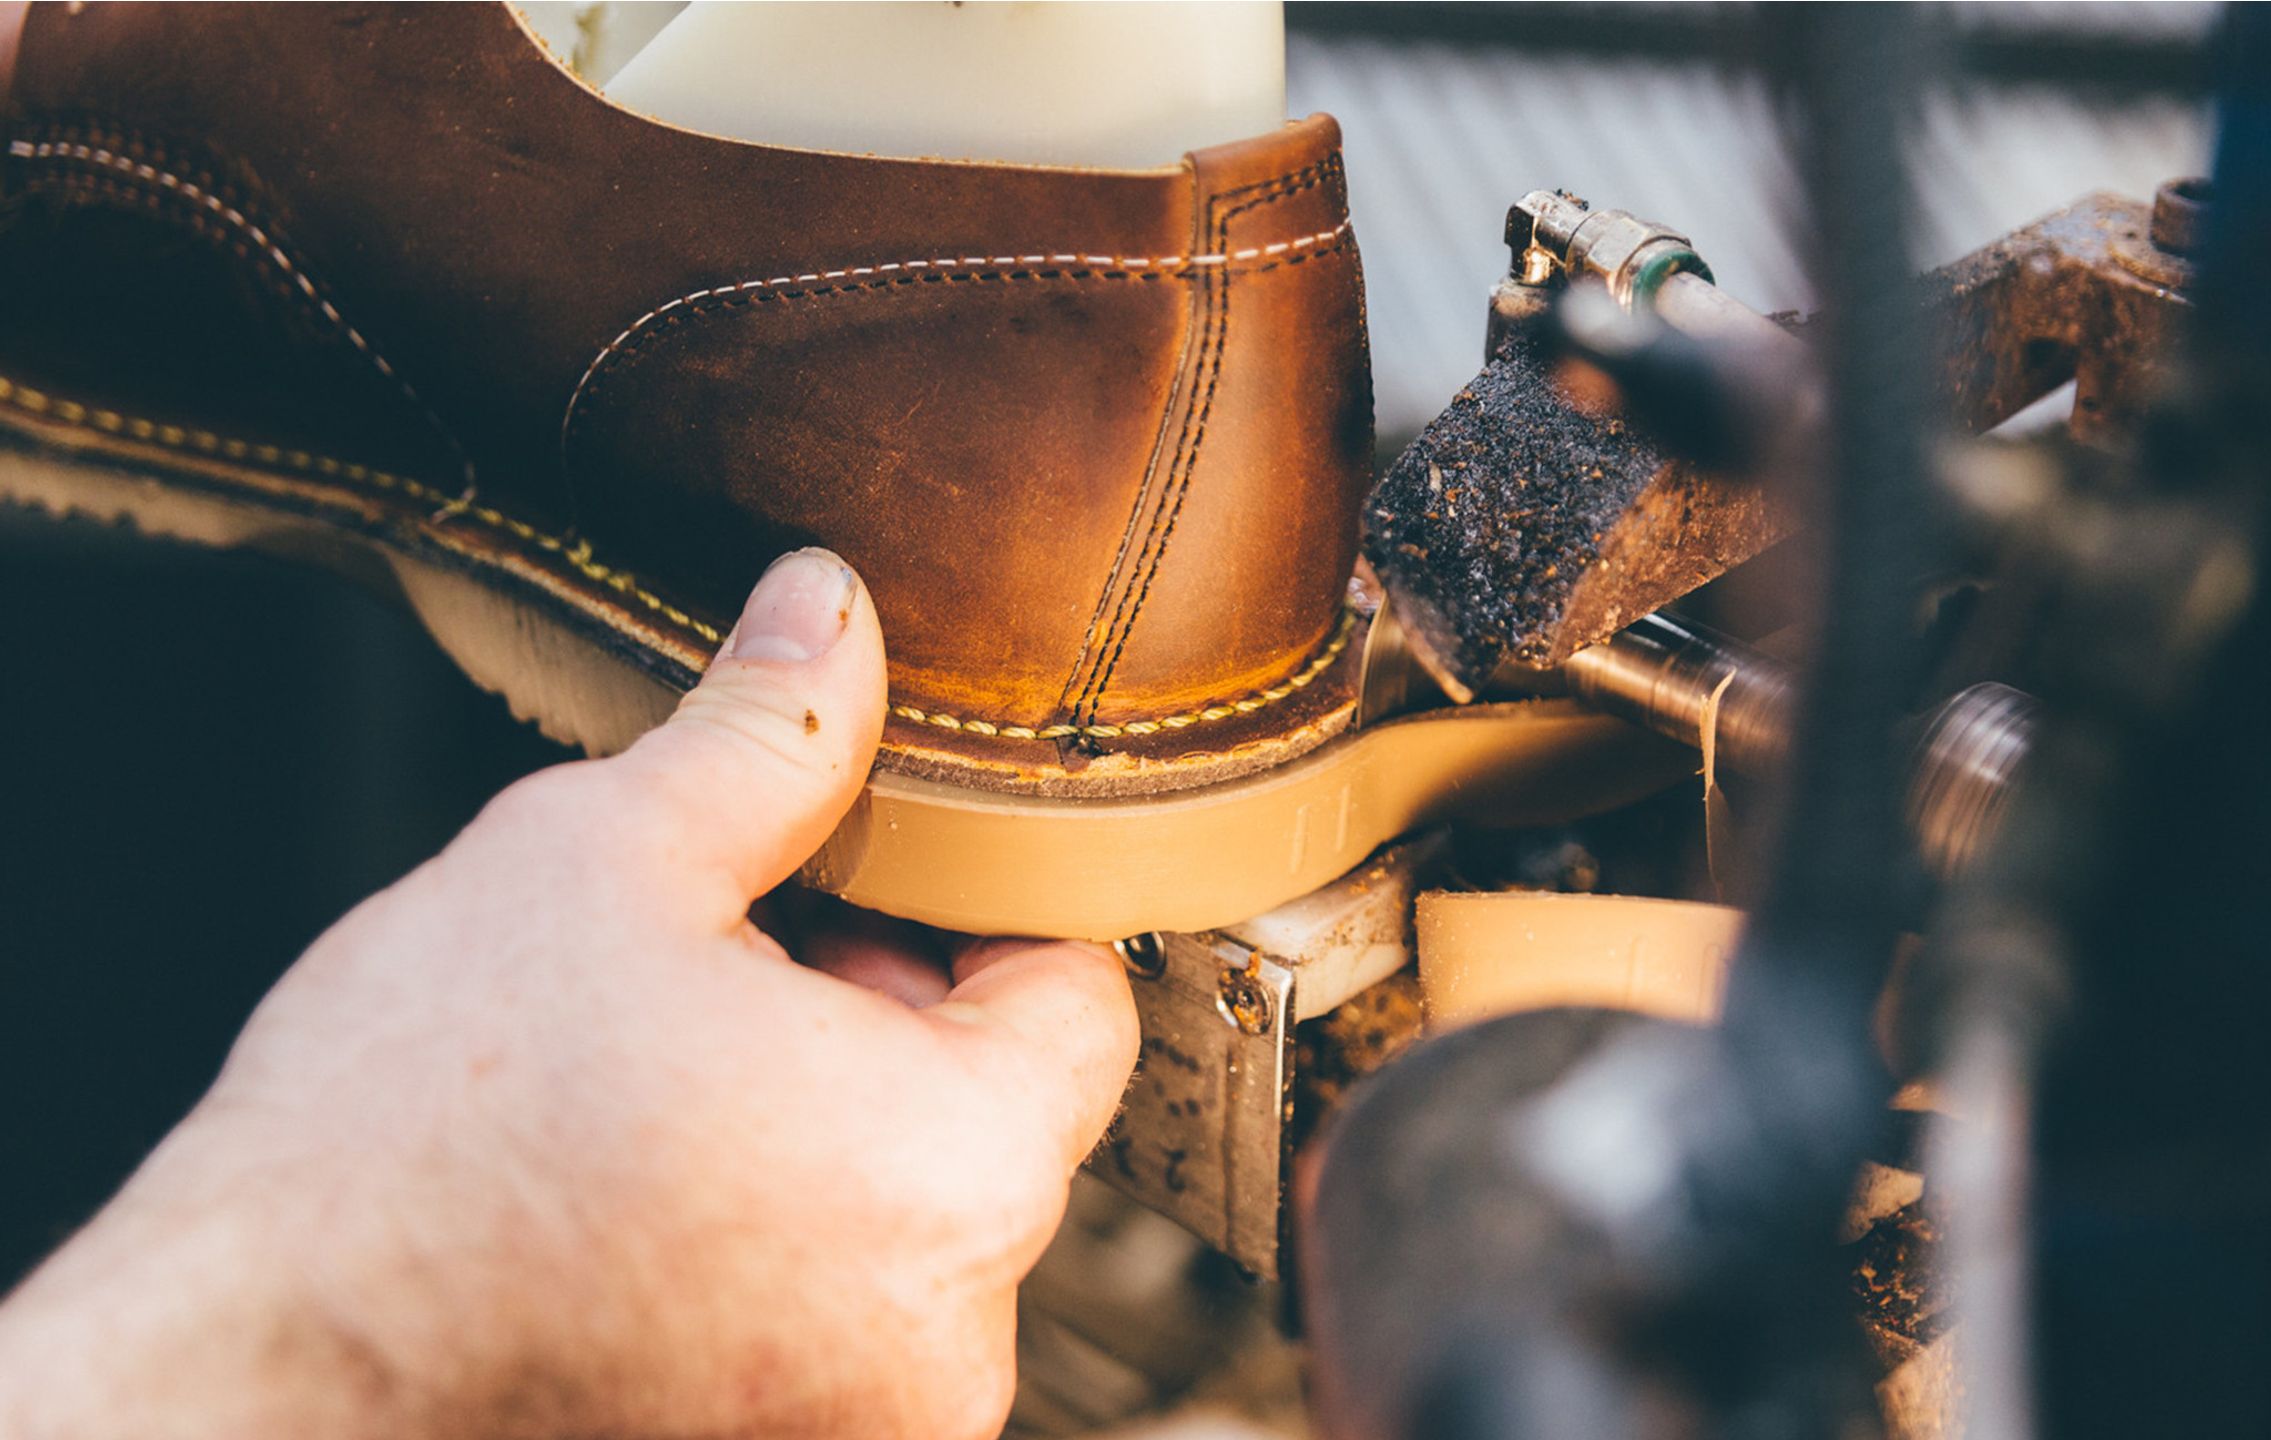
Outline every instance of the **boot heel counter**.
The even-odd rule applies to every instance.
[[[1358,541],[1358,510],[1371,473],[1372,402],[1361,266],[1349,221],[1338,128],[1328,117],[1312,117],[1269,138],[1194,154],[1194,246],[1220,262],[1192,287],[1185,359],[1162,438],[1149,515],[1139,515],[1129,561],[1098,620],[1096,650],[1067,707],[1076,720],[1100,721],[1260,691],[1298,672],[1337,632]]]

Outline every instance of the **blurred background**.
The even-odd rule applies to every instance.
[[[92,1211],[207,1084],[244,1016],[284,966],[341,912],[436,850],[500,785],[563,754],[471,687],[405,617],[337,581],[268,559],[143,543],[124,532],[0,510],[0,1019],[0,1288],[8,1285]],[[1332,112],[1346,131],[1350,194],[1367,267],[1382,453],[1390,457],[1480,364],[1485,293],[1507,264],[1500,233],[1508,204],[1529,189],[1554,186],[1685,229],[1732,295],[1762,309],[1804,308],[1811,296],[1781,203],[1791,182],[1771,100],[1745,63],[1773,38],[1765,16],[1722,5],[1294,4],[1287,7],[1291,110]],[[2208,148],[2201,49],[2214,5],[1953,5],[1929,7],[1962,77],[1927,100],[1914,166],[1919,266],[1942,262],[2093,189],[2146,197],[2161,179],[2202,170]]]
[[[1502,226],[1510,203],[1532,189],[1555,188],[1683,230],[1729,294],[1762,312],[1809,308],[1813,298],[1786,201],[1796,184],[1771,96],[1752,68],[1774,39],[1770,7],[1699,4],[1291,4],[1287,6],[1289,111],[1333,113],[1344,131],[1351,206],[1366,268],[1381,450],[1390,459],[1481,364],[1483,295],[1508,266]],[[1941,264],[2096,189],[2148,199],[2160,181],[2204,169],[2210,149],[2200,52],[2220,9],[2216,4],[2005,3],[1926,5],[1967,83],[1926,98],[1909,168],[1916,185],[1910,231],[1920,269]]]

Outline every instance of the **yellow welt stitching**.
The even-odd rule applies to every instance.
[[[586,578],[637,599],[645,607],[714,646],[722,643],[724,633],[637,584],[634,576],[596,561],[588,539],[569,540],[542,532],[487,505],[475,504],[467,492],[446,493],[412,478],[295,449],[286,450],[145,419],[49,396],[0,374],[0,403],[70,424],[156,441],[170,448],[241,457],[248,455],[302,473],[347,477],[422,502],[446,507],[440,518],[467,517],[528,542],[556,556]],[[1174,715],[1109,724],[1025,726],[931,712],[906,704],[890,705],[891,715],[944,730],[1017,740],[1102,739],[1149,735],[1257,711],[1311,685],[1346,649],[1354,630],[1354,612],[1344,610],[1330,639],[1297,672],[1274,685],[1241,698]]]
[[[1213,705],[1175,715],[1110,724],[1061,724],[1038,728],[1002,724],[927,711],[909,704],[892,704],[889,713],[905,720],[946,730],[1019,739],[1110,739],[1154,734],[1259,711],[1309,686],[1325,673],[1346,648],[1354,631],[1354,612],[1344,610],[1332,636],[1297,672],[1274,685],[1237,700]]]
[[[584,577],[636,598],[641,604],[712,645],[722,642],[723,632],[668,603],[662,597],[637,586],[633,577],[593,560],[588,542],[569,543],[484,505],[472,505],[466,492],[446,493],[414,479],[298,449],[284,450],[221,436],[211,431],[161,423],[55,398],[0,375],[0,403],[67,423],[156,442],[168,448],[239,458],[250,456],[302,473],[345,478],[443,507],[442,518],[467,515],[557,555]]]

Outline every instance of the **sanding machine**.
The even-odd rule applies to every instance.
[[[2044,1207],[2133,1217],[2205,1246],[2239,1245],[2252,1182],[2223,1171],[2217,1200],[2154,1181],[2116,1195],[2109,1175],[2151,1147],[2075,1054],[2153,1056],[2149,1090],[2193,1142],[2237,1143],[2250,1107],[2201,1083],[2261,1079],[2262,1059],[2219,1022],[2191,1035],[2142,977],[2156,963],[2216,996],[2264,990],[2241,958],[2260,937],[2267,783],[2246,693],[2261,686],[2263,475],[2271,472],[2267,303],[2240,260],[2263,241],[2271,147],[2233,120],[2216,179],[2171,179],[2149,201],[2096,193],[1920,278],[1904,260],[1895,105],[1881,85],[1839,93],[1833,77],[1902,54],[1897,16],[1821,26],[1803,92],[1823,310],[1764,316],[1728,297],[1682,232],[1553,188],[1522,195],[1507,215],[1510,268],[1488,297],[1484,365],[1385,472],[1366,507],[1369,616],[1360,725],[1505,697],[1564,696],[1681,745],[1689,781],[1651,813],[1686,818],[1718,905],[1599,895],[1621,819],[1542,831],[1477,813],[1396,844],[1317,893],[1238,925],[1121,941],[1145,1020],[1144,1065],[1092,1173],[1188,1227],[1258,1279],[1298,1278],[1321,1433],[1346,1436],[1778,1433],[2015,1434],[2080,1413],[2037,1383],[2106,1335],[2145,1344]],[[2155,948],[2114,892],[2139,882],[2191,906]],[[2087,1301],[2074,1316],[2040,1308],[2051,1291]],[[2064,392],[2070,412],[2027,423]]]

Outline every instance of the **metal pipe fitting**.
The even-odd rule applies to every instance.
[[[1619,210],[1595,210],[1567,192],[1539,190],[1524,196],[1509,212],[1505,237],[1513,254],[1510,272],[1492,291],[1486,358],[1493,356],[1510,333],[1543,317],[1556,295],[1575,279],[1598,280],[1623,311],[1652,313],[1669,327],[1704,342],[1740,345],[1754,352],[1788,357],[1797,351],[1797,341],[1781,326],[1717,288],[1709,268],[1682,233]]]
[[[1538,190],[1525,195],[1508,214],[1507,239],[1516,256],[1516,274],[1542,284],[1553,271],[1571,278],[1590,276],[1601,280],[1627,309],[1646,306],[1661,286],[1675,274],[1696,274],[1708,283],[1712,274],[1684,234],[1621,210],[1593,210],[1581,199],[1563,191]]]

